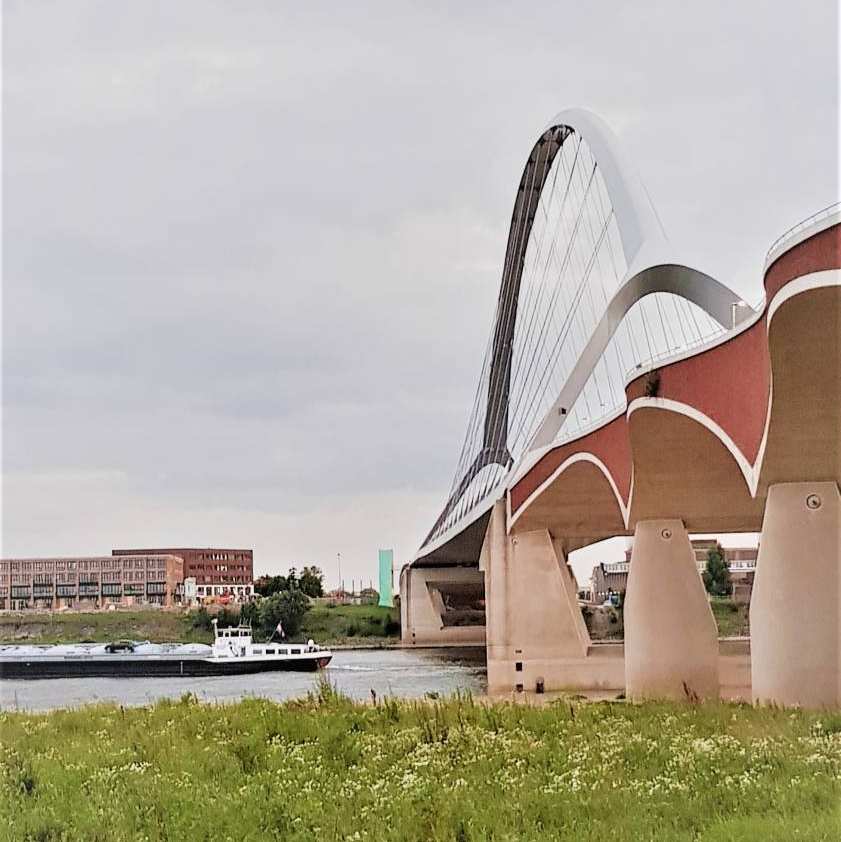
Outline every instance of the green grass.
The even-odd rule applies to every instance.
[[[193,614],[149,609],[133,611],[118,611],[3,614],[0,618],[0,643],[68,643],[84,641],[103,642],[119,639],[148,640],[155,642],[171,642],[176,641],[213,643],[212,631],[192,628]],[[304,617],[301,632],[296,636],[302,639],[313,638],[319,643],[329,645],[355,643],[370,645],[381,645],[399,641],[398,610],[365,605],[328,607],[323,605],[314,605]]]
[[[750,632],[749,621],[749,605],[736,603],[728,598],[712,597],[710,603],[718,627],[719,637],[738,637],[749,636]]]
[[[149,640],[155,642],[183,641],[188,642],[212,642],[212,632],[193,629],[191,618],[179,612],[149,609],[133,611],[115,611],[5,614],[0,617],[0,643],[68,643],[84,641],[103,642],[120,639]]]
[[[325,605],[314,605],[304,616],[301,632],[302,636],[312,638],[319,642],[326,642],[332,645],[356,643],[370,645],[394,643],[400,640],[399,609],[381,607],[374,605],[339,605],[332,607]]]
[[[139,709],[100,706],[41,715],[0,714],[0,840],[209,840],[372,840],[441,841],[520,840],[742,842],[748,840],[836,840],[841,837],[841,713],[817,714],[740,706],[557,702],[542,708],[510,704],[482,705],[463,697],[435,703],[381,702],[377,707],[354,705],[325,686],[306,700],[282,705],[255,699],[228,706],[201,705],[190,697]]]

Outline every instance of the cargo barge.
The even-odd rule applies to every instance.
[[[214,642],[212,646],[203,644],[156,644],[148,642],[122,641],[105,644],[83,644],[43,646],[0,645],[0,679],[35,679],[73,677],[189,677],[238,675],[270,671],[314,671],[325,667],[333,657],[330,651],[317,645],[311,640],[304,644],[281,642],[254,643],[250,627],[217,628],[214,622]]]

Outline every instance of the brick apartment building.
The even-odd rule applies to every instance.
[[[99,608],[111,605],[131,605],[154,604],[170,606],[180,601],[183,576],[182,558],[170,554],[142,553],[121,556],[9,559],[0,559],[0,608],[7,610],[75,608]]]
[[[253,550],[209,548],[158,548],[154,549],[112,549],[112,556],[120,556],[140,554],[169,554],[179,557],[183,562],[183,578],[195,578],[197,596],[201,598],[216,596],[229,596],[240,601],[250,598],[254,594],[253,579]]]
[[[755,573],[758,548],[723,548],[724,558],[729,567],[733,598],[738,601],[749,602]],[[600,563],[594,567],[591,577],[591,599],[595,602],[602,602],[611,593],[621,593],[626,590],[631,554],[630,547],[626,552],[625,561],[613,563]],[[700,575],[706,568],[708,552],[718,544],[715,539],[696,539],[691,541],[695,557],[696,564]]]

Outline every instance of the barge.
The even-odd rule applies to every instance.
[[[189,677],[238,675],[269,671],[313,671],[326,667],[332,658],[332,653],[309,640],[306,644],[279,642],[255,643],[250,628],[245,626],[218,628],[214,620],[214,644],[156,644],[148,642],[122,641],[105,644],[80,644],[45,646],[0,645],[0,679],[35,679],[73,677]]]

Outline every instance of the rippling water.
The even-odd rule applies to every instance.
[[[0,680],[0,708],[7,710],[45,710],[70,707],[97,702],[113,702],[125,705],[142,705],[164,698],[177,698],[189,692],[206,701],[231,701],[246,697],[261,697],[280,700],[304,696],[313,688],[317,679],[313,673],[268,672],[241,676],[189,678],[80,678],[29,680]],[[451,694],[460,690],[482,695],[486,690],[485,649],[394,650],[352,650],[335,652],[330,666],[324,671],[331,683],[348,696],[361,700],[370,700],[372,688],[380,698],[385,695],[408,698],[422,697],[425,693]]]

